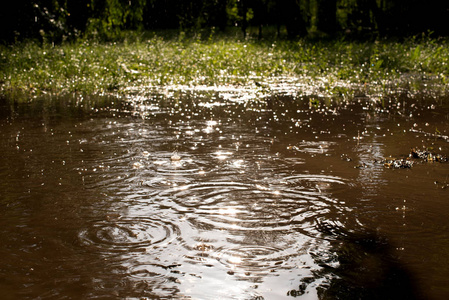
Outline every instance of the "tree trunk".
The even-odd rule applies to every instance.
[[[285,0],[281,8],[281,17],[284,18],[288,36],[290,38],[295,38],[299,36],[305,36],[307,33],[307,28],[303,12],[301,10],[297,0]]]
[[[337,0],[317,0],[317,28],[321,31],[332,36],[336,33],[337,25],[336,17],[337,5]]]

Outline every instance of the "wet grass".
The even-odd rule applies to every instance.
[[[296,41],[274,40],[270,41],[242,40],[227,37],[187,38],[183,35],[169,37],[153,34],[147,37],[130,34],[130,39],[114,43],[105,43],[82,41],[56,46],[29,42],[10,46],[0,46],[0,94],[27,98],[44,94],[111,94],[124,95],[159,87],[182,86],[238,86],[247,85],[270,90],[270,85],[293,80],[292,89],[302,82],[302,91],[298,89],[298,93],[304,93],[304,86],[315,87],[314,91],[326,95],[342,95],[358,89],[368,93],[405,89],[412,92],[429,88],[445,94],[448,83],[449,69],[449,49],[447,40],[425,39],[412,38],[401,42],[388,41],[364,42],[332,41],[314,41],[302,40]]]

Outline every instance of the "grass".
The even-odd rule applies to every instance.
[[[48,44],[43,45],[31,42],[0,47],[0,92],[3,96],[28,98],[45,94],[59,95],[64,94],[100,94],[111,93],[122,95],[159,87],[188,86],[246,86],[263,87],[270,90],[270,84],[276,84],[288,78],[293,79],[302,86],[316,86],[315,91],[327,95],[351,93],[354,89],[364,89],[372,93],[386,90],[405,89],[410,90],[435,89],[442,93],[446,91],[449,73],[449,47],[447,40],[425,39],[411,39],[401,42],[383,40],[374,42],[322,41],[301,40],[297,41],[275,40],[268,41],[244,40],[229,37],[187,38],[183,35],[169,37],[153,34],[147,37],[132,33],[129,39],[114,43],[105,43],[82,41],[55,46]]]

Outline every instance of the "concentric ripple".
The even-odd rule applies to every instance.
[[[284,184],[290,187],[296,187],[301,186],[313,189],[321,193],[324,193],[328,191],[332,191],[332,194],[335,195],[339,192],[343,192],[350,188],[354,186],[354,184],[346,180],[336,176],[325,175],[307,174],[300,174],[298,175],[288,176],[281,179],[280,183]]]
[[[256,231],[260,230],[269,231],[298,231],[305,233],[310,230],[314,231],[314,225],[317,218],[325,217],[327,213],[338,213],[345,208],[342,202],[329,196],[325,191],[336,185],[347,186],[345,182],[336,177],[328,176],[290,176],[277,181],[270,185],[265,185],[258,183],[222,182],[208,182],[182,185],[165,191],[157,195],[153,200],[162,207],[173,209],[179,214],[187,218],[194,227],[203,228],[244,231]]]
[[[284,250],[278,248],[259,245],[247,245],[238,247],[223,249],[217,249],[217,251],[214,255],[219,262],[229,269],[228,273],[233,275],[249,277],[257,277],[273,273],[283,265],[284,265],[289,256]]]
[[[168,242],[176,238],[179,234],[179,230],[175,225],[160,220],[148,218],[127,218],[113,221],[105,220],[92,222],[89,227],[83,230],[79,234],[79,238],[83,246],[96,249],[99,251],[113,252],[132,251],[140,251],[144,252],[149,246],[157,246]]]
[[[170,272],[168,268],[160,265],[152,264],[140,264],[130,268],[129,275],[133,278],[145,280],[149,280],[156,281],[156,278],[161,278],[160,281],[164,281],[164,276],[165,276]]]

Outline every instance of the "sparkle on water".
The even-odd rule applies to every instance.
[[[417,296],[420,290],[427,298],[440,298],[449,292],[445,283],[449,270],[442,263],[449,248],[446,222],[449,164],[416,160],[410,169],[387,169],[381,161],[390,156],[405,160],[412,146],[443,154],[448,154],[448,106],[435,100],[391,97],[378,101],[374,98],[337,99],[292,95],[285,88],[274,95],[261,97],[244,88],[204,90],[184,88],[173,90],[90,106],[87,100],[56,99],[50,107],[39,101],[16,106],[7,101],[2,102],[0,134],[4,143],[0,146],[2,185],[0,232],[1,274],[0,290],[9,298],[109,298],[278,299],[296,297],[307,299],[363,298],[369,296],[398,299],[399,294]]]

